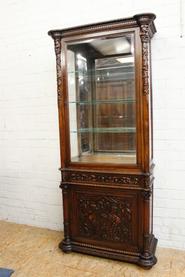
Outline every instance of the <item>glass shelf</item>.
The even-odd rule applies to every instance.
[[[87,69],[89,70],[79,70],[81,69],[76,70],[72,70],[67,72],[68,76],[69,79],[74,78],[74,75],[77,81],[78,79],[79,85],[83,85],[85,81],[91,83],[93,79],[97,84],[98,84],[102,82],[109,81],[119,81],[117,82],[123,81],[127,82],[130,81],[134,82],[134,67],[132,66],[122,66],[118,67],[104,68],[93,70]]]
[[[68,77],[69,79],[74,77],[75,76],[81,83],[82,86],[84,81],[85,80],[90,82],[92,81],[91,78],[94,78],[94,82],[95,80],[97,83],[110,80],[119,81],[134,81],[134,75],[133,77],[134,72],[132,70],[128,71],[128,70],[124,72],[123,70],[119,70],[111,71],[113,70],[106,71],[102,71],[104,70],[98,72],[88,71],[89,72],[85,71],[86,72],[80,71],[72,71],[67,73],[69,77]]]
[[[77,130],[71,130],[71,133],[134,133],[136,132],[136,128],[134,127],[125,127],[121,128],[115,127],[113,128],[81,128]]]
[[[134,65],[132,64],[124,66],[119,66],[103,68],[96,68],[96,70],[92,69],[94,70],[88,69],[89,70],[85,69],[87,70],[82,69],[74,70],[68,70],[67,73],[68,74],[86,75],[97,75],[102,74],[102,73],[107,75],[108,72],[113,73],[117,73],[120,69],[120,73],[133,72],[134,72]],[[126,69],[125,72],[121,69]],[[130,68],[130,71],[128,71],[128,68]]]
[[[126,73],[127,71],[128,73],[128,68],[130,68],[130,71],[133,72],[134,72],[134,63],[132,62],[129,63],[125,63],[125,64],[118,63],[113,65],[113,64],[105,66],[97,67],[95,68],[97,69],[92,69],[85,67],[87,66],[81,68],[79,67],[76,69],[71,69],[71,68],[67,70],[67,74],[85,74],[89,75],[90,74],[94,75],[98,74],[102,74],[102,72],[106,73],[111,72],[116,70],[116,72],[119,72],[120,69],[120,72],[124,73],[124,68]],[[115,64],[115,61],[114,62]]]
[[[118,104],[131,103],[135,103],[136,101],[136,100],[132,98],[129,98],[125,99],[111,99],[105,100],[107,99],[103,100],[96,100],[88,101],[90,100],[84,101],[71,101],[65,103],[72,104],[85,105],[89,105],[104,104],[114,104],[114,103]]]

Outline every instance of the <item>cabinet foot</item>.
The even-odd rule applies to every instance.
[[[71,241],[69,240],[65,240],[65,239],[59,243],[59,247],[63,252],[68,253],[72,252],[72,248]]]
[[[143,257],[139,260],[138,265],[144,268],[145,269],[149,269],[153,267],[157,262],[157,258],[154,256],[153,256],[149,258],[148,259]]]
[[[138,266],[139,265],[144,268],[147,269],[149,269],[153,267],[157,262],[157,258],[155,256],[155,252],[158,240],[157,240],[154,236],[150,245],[150,249],[149,253],[145,253],[142,255],[141,256],[138,262]]]

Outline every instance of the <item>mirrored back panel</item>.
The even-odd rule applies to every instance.
[[[136,101],[135,78],[134,33],[129,33],[122,36],[114,38],[108,37],[104,37],[69,43],[67,43],[67,62],[68,102],[69,108],[70,130],[70,150],[72,162],[101,163],[136,164]]]

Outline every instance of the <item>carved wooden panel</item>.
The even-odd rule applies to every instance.
[[[96,190],[80,188],[75,193],[73,190],[73,219],[76,230],[74,232],[75,236],[92,240],[116,244],[121,243],[132,245],[137,245],[137,230],[138,226],[137,211],[137,203],[138,197],[136,191],[132,194],[123,192],[114,194],[113,190],[102,193],[102,191],[98,189]]]
[[[117,242],[124,242],[132,240],[132,202],[127,200],[116,197],[110,196],[101,196],[95,197],[89,196],[82,194],[78,194],[79,219],[79,227],[81,235],[87,237],[100,240],[105,240]]]

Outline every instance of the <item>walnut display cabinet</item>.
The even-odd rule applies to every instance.
[[[152,94],[151,71],[151,39],[156,31],[154,23],[155,15],[147,12],[147,14],[139,14],[129,18],[59,30],[52,30],[48,33],[54,40],[56,59],[58,100],[60,134],[61,164],[64,217],[64,238],[59,246],[65,252],[73,251],[135,263],[146,268],[151,268],[156,262],[155,252],[157,241],[153,234],[153,166],[152,131]]]

